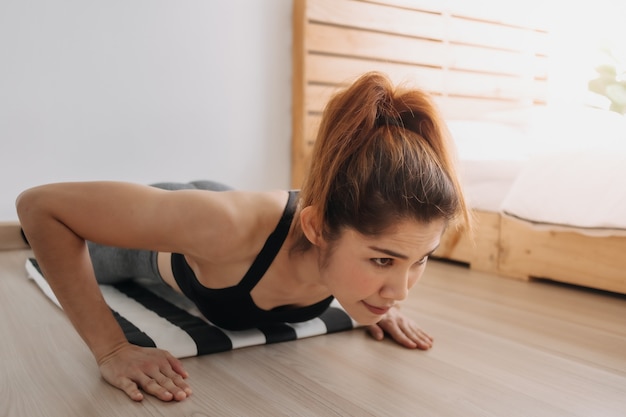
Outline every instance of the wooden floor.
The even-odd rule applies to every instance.
[[[58,308],[48,301],[25,276],[23,265],[28,251],[0,251],[0,416],[110,416],[527,416],[626,416],[626,297],[541,282],[523,282],[473,272],[463,267],[432,261],[422,281],[413,291],[404,308],[435,336],[436,344],[429,352],[409,351],[388,342],[371,341],[362,329],[274,345],[255,347],[184,360],[195,395],[181,403],[162,403],[151,398],[135,404],[101,380],[90,354]]]

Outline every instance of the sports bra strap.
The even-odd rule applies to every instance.
[[[298,192],[291,189],[289,193],[288,201],[280,220],[274,231],[270,234],[263,247],[242,279],[238,285],[242,290],[251,291],[263,276],[275,258],[283,244],[289,232],[293,218],[295,212]]]

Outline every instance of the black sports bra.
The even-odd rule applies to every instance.
[[[282,246],[291,226],[296,206],[297,191],[289,191],[289,198],[282,216],[277,226],[267,239],[263,247],[238,285],[221,289],[211,289],[204,286],[200,283],[182,254],[172,253],[171,260],[172,271],[176,281],[185,296],[195,303],[204,316],[214,324],[220,327],[231,330],[240,330],[263,326],[267,324],[303,322],[317,317],[325,311],[333,300],[332,296],[312,305],[304,307],[278,307],[271,310],[264,310],[255,305],[250,293],[264,275]]]

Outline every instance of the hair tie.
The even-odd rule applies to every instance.
[[[404,124],[401,118],[392,117],[388,117],[383,115],[379,115],[376,119],[376,124],[378,127],[385,126],[394,126],[402,128],[404,128]]]

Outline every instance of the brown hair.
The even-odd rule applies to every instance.
[[[384,74],[372,72],[363,75],[346,90],[335,95],[325,108],[314,147],[310,169],[300,192],[300,208],[314,206],[319,224],[323,225],[322,236],[328,241],[336,240],[344,227],[352,228],[363,234],[374,235],[383,232],[396,221],[407,218],[425,222],[443,218],[448,221],[459,216],[469,225],[469,215],[455,171],[448,132],[428,94],[418,89],[396,89]],[[294,250],[306,250],[311,246],[297,222]]]

